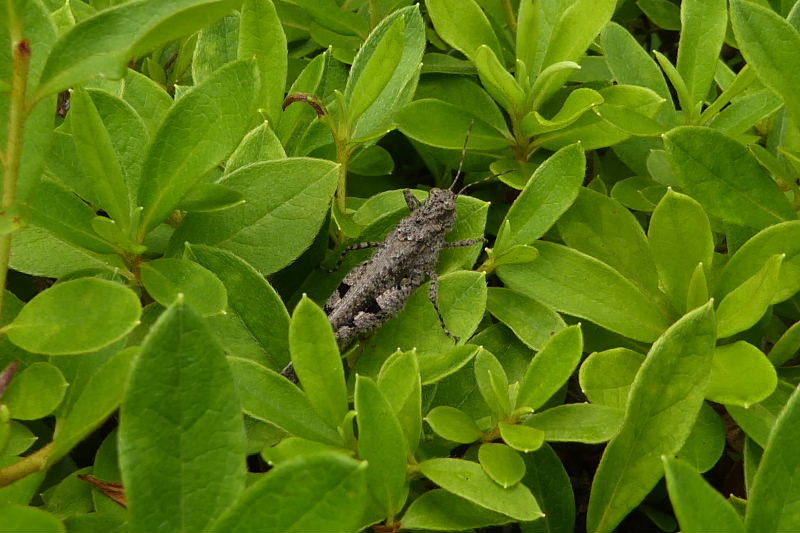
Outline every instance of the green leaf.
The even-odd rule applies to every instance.
[[[659,283],[677,311],[684,312],[688,310],[687,299],[691,279],[695,269],[700,262],[708,272],[712,265],[714,246],[713,237],[708,217],[699,203],[688,196],[669,190],[653,211],[648,231],[648,239],[649,249],[657,268]]]
[[[201,317],[180,299],[162,314],[147,336],[133,365],[121,408],[119,438],[119,459],[128,505],[131,527],[134,531],[175,530],[203,530],[208,522],[233,503],[244,488],[246,469],[244,458],[245,436],[241,410],[231,372],[223,353],[210,335]]]
[[[119,352],[111,358],[94,373],[65,417],[58,419],[54,447],[50,454],[49,463],[53,464],[104,422],[119,406],[122,400],[125,386],[133,360],[138,352],[138,348],[129,348]]]
[[[440,458],[434,458],[423,462],[418,465],[419,470],[429,479],[446,490],[490,510],[505,514],[519,520],[532,520],[543,516],[535,499],[524,485],[518,484],[508,488],[503,488],[492,480],[477,463],[460,459]]]
[[[610,21],[616,6],[615,0],[576,0],[561,12],[557,22],[553,28],[542,63],[542,68],[564,61],[576,61],[581,58],[603,28]],[[564,71],[561,75],[555,76],[541,91],[540,95],[548,96],[554,93],[570,76],[569,71]],[[540,101],[547,99],[539,96]]]
[[[291,158],[251,164],[225,176],[219,183],[241,193],[248,202],[236,208],[214,213],[190,213],[172,236],[171,247],[182,246],[185,241],[214,246],[232,252],[253,266],[263,275],[274,273],[289,264],[310,246],[329,210],[329,204],[337,183],[338,165],[325,160],[305,158]]]
[[[485,44],[478,46],[474,59],[481,81],[488,91],[509,113],[516,114],[522,112],[525,101],[525,94],[513,75],[507,71],[490,47]]]
[[[14,456],[22,454],[30,448],[39,438],[23,423],[12,420],[9,426],[9,432],[3,453],[7,456]]]
[[[246,60],[227,64],[202,83],[192,88],[172,106],[155,136],[146,155],[138,193],[138,202],[143,208],[139,230],[140,240],[148,232],[168,217],[189,189],[207,172],[228,156],[239,143],[248,129],[258,92],[258,72],[255,60]],[[237,98],[230,98],[230,94],[237,94]]]
[[[652,128],[652,119],[659,115],[664,106],[664,99],[650,89],[633,85],[612,85],[598,91],[605,102],[595,107],[592,113],[585,113],[573,123],[562,129],[543,135],[537,140],[538,144],[550,150],[555,150],[573,143],[580,141],[584,151],[617,144],[627,139],[632,135],[653,135],[654,131],[638,131],[643,128],[636,123],[642,123],[648,128]],[[630,126],[637,126],[629,131],[629,125],[619,122],[619,114],[626,114],[632,122]],[[604,119],[602,109],[606,109],[610,120]]]
[[[436,31],[443,40],[474,61],[478,48],[482,45],[486,45],[494,52],[497,57],[502,57],[502,51],[497,37],[488,19],[475,0],[427,0],[426,7],[430,17]]]
[[[523,456],[526,463],[526,474],[522,481],[524,485],[528,487],[537,499],[545,516],[534,522],[522,523],[521,528],[525,533],[546,533],[564,531],[575,531],[575,500],[570,479],[565,470],[558,455],[549,445],[544,445],[541,449]]]
[[[775,366],[778,367],[791,360],[800,349],[800,322],[796,322],[786,330],[774,344],[768,354],[769,361]]]
[[[439,299],[446,304],[442,309],[442,314],[446,324],[451,333],[460,339],[467,339],[474,333],[483,317],[487,299],[486,273],[470,271],[455,271],[447,274],[441,278],[445,282],[440,284]]]
[[[230,156],[225,165],[225,175],[230,174],[234,171],[242,167],[250,164],[259,162],[285,158],[286,154],[282,145],[270,123],[265,121],[248,132],[234,152]]]
[[[691,466],[683,461],[662,456],[670,499],[679,522],[681,530],[686,533],[701,533],[714,530],[723,533],[745,533],[744,524],[733,506],[718,492]]]
[[[27,303],[13,322],[4,328],[13,343],[30,352],[52,355],[64,355],[88,352],[100,349],[124,337],[138,324],[141,311],[139,300],[133,291],[115,282],[93,278],[86,278],[60,283],[40,293]]]
[[[161,258],[150,262],[142,263],[140,267],[142,285],[154,299],[166,308],[181,295],[185,298],[185,302],[192,307],[203,316],[210,316],[224,312],[227,305],[227,297],[224,284],[212,272],[200,265],[187,259],[171,258]]]
[[[726,425],[720,416],[708,403],[704,403],[688,437],[684,444],[677,454],[678,458],[687,462],[700,472],[707,472],[716,465],[726,447]],[[713,379],[713,367],[712,369],[712,381]]]
[[[165,3],[160,0],[145,0],[104,10],[74,26],[55,43],[49,55],[37,88],[33,95],[34,101],[79,84],[99,74],[112,79],[123,78],[129,60],[134,57],[141,57],[159,45],[190,33],[231,11],[238,3],[233,0],[177,0]]]
[[[433,98],[418,99],[399,110],[395,118],[401,132],[410,138],[430,146],[454,150],[462,149],[464,135],[472,127],[468,143],[468,150],[500,150],[509,146],[509,140],[504,136],[504,132],[491,125],[474,113],[467,112],[453,104]]]
[[[201,245],[190,245],[187,250],[191,257],[201,265],[214,273],[222,282],[226,289],[228,301],[228,314],[239,318],[248,333],[265,351],[274,368],[281,369],[289,362],[288,334],[290,318],[281,298],[267,280],[251,266],[232,253],[219,249]]]
[[[727,25],[727,6],[725,0],[690,0],[681,3],[681,29],[676,68],[685,82],[693,104],[705,102],[710,89],[719,55],[725,37]]]
[[[483,443],[478,450],[478,457],[482,468],[494,481],[504,488],[512,487],[519,482],[525,475],[525,464],[519,453],[512,448],[504,444],[492,443]]]
[[[621,430],[607,446],[594,479],[587,518],[587,529],[600,532],[610,531],[632,510],[636,507],[663,475],[663,468],[659,459],[661,455],[673,455],[679,450],[690,433],[692,425],[702,404],[706,386],[709,380],[715,340],[714,314],[710,303],[684,316],[666,331],[653,345],[632,386]]]
[[[347,393],[342,362],[332,328],[323,310],[304,295],[294,310],[289,328],[289,345],[294,369],[302,385],[308,400],[323,420],[334,428],[338,428],[348,410]]]
[[[504,514],[489,510],[445,490],[435,489],[426,492],[413,501],[400,521],[404,529],[439,531],[458,531],[495,525],[501,525],[514,520]]]
[[[3,517],[3,531],[9,533],[26,533],[34,531],[38,533],[65,533],[66,529],[63,523],[57,518],[50,513],[38,508],[9,503],[0,503],[0,513]]]
[[[548,401],[568,380],[580,361],[583,350],[583,340],[580,325],[574,325],[555,333],[539,352],[532,360],[526,371],[525,376],[520,382],[516,403],[517,407],[524,406],[537,410]]]
[[[304,393],[300,389],[278,373],[249,360],[229,356],[228,361],[236,384],[243,411],[250,416],[273,424],[298,437],[329,444],[341,445],[341,436],[320,417]]]
[[[48,179],[42,179],[33,189],[28,202],[22,206],[25,217],[32,225],[45,229],[59,239],[69,244],[73,244],[99,254],[110,254],[117,252],[111,244],[100,238],[92,226],[92,220],[97,216],[94,210],[72,192],[66,189],[61,185]],[[23,238],[25,232],[16,232],[15,239]]]
[[[43,362],[37,362],[30,365],[20,372],[16,374],[3,395],[2,400],[9,409],[11,418],[19,420],[34,420],[42,418],[52,413],[59,405],[64,397],[68,384],[57,367],[49,363]]]
[[[745,523],[747,531],[779,532],[797,530],[800,526],[800,515],[796,512],[798,501],[797,485],[800,472],[800,459],[794,452],[800,444],[800,388],[796,388],[778,417],[771,432],[749,493]]]
[[[128,232],[131,221],[131,202],[130,193],[126,183],[109,134],[89,94],[85,90],[79,89],[71,94],[70,122],[72,135],[75,142],[77,155],[86,176],[93,186],[93,197],[97,198],[99,207],[105,210],[120,226],[123,232]]]
[[[260,92],[257,100],[257,106],[264,109],[269,120],[275,125],[280,118],[287,73],[287,42],[281,22],[272,0],[247,0],[242,3],[237,57],[243,59],[256,58],[260,77]]]
[[[316,118],[316,113],[310,106],[294,104],[284,110],[275,129],[277,135],[289,155],[297,155],[297,145],[308,124]],[[288,94],[298,93],[319,94],[327,69],[330,58],[330,54],[327,50],[311,60],[297,77],[289,89]]]
[[[618,433],[622,421],[623,411],[617,408],[587,403],[575,403],[560,405],[535,414],[527,418],[524,424],[544,432],[546,442],[579,442],[593,444],[606,442],[613,438]]]
[[[355,388],[355,408],[357,412],[358,430],[358,451],[361,458],[367,461],[367,478],[370,491],[382,508],[389,521],[403,508],[408,493],[407,474],[407,449],[401,426],[389,403],[372,380],[364,376],[357,376]]]
[[[240,193],[222,185],[207,183],[200,183],[192,187],[181,200],[176,208],[181,211],[194,212],[211,212],[225,210],[242,204],[247,201]]]
[[[418,357],[422,385],[429,385],[437,382],[456,372],[467,364],[476,355],[479,348],[471,345],[455,346],[448,350],[430,354]]]
[[[666,149],[675,167],[678,181],[685,192],[696,199],[711,214],[727,222],[758,229],[796,218],[796,213],[785,196],[766,171],[745,147],[721,133],[707,128],[686,126],[674,129],[664,136]]]
[[[770,435],[778,416],[788,401],[795,388],[787,383],[779,380],[775,391],[765,400],[746,409],[735,405],[725,406],[728,412],[749,438],[762,448],[766,447]]]
[[[403,352],[399,351],[388,358],[381,368],[377,382],[378,387],[383,395],[391,405],[392,409],[400,424],[406,439],[408,453],[411,458],[419,445],[422,429],[422,410],[421,378],[416,354],[414,350]]]
[[[618,83],[642,86],[650,89],[666,100],[671,100],[670,93],[659,66],[629,31],[615,22],[609,22],[600,34],[600,43],[603,48],[605,58],[609,68]]]
[[[668,30],[677,31],[681,29],[680,8],[668,0],[637,0],[636,4],[647,16],[650,20],[661,28]]]
[[[555,115],[550,119],[546,119],[537,111],[532,111],[523,117],[520,126],[523,134],[530,137],[536,136],[559,130],[573,123],[590,110],[604,101],[600,93],[592,89],[581,87],[569,93],[564,103]]]
[[[708,122],[708,126],[718,130],[730,136],[736,136],[741,135],[761,121],[778,111],[784,103],[775,93],[768,89],[761,89],[735,99],[712,119]],[[752,151],[754,145],[749,147]]]
[[[498,426],[502,440],[512,448],[524,452],[531,452],[537,450],[544,444],[545,434],[543,431],[528,426],[508,423],[500,421]]]
[[[297,437],[287,437],[280,441],[277,445],[264,448],[260,451],[262,456],[270,465],[275,466],[279,464],[298,457],[306,457],[312,454],[323,452],[335,452],[342,453],[343,449],[340,447],[304,439]]]
[[[542,349],[551,336],[564,328],[565,324],[559,315],[549,308],[530,297],[505,288],[495,287],[490,287],[488,291],[487,308],[492,315],[510,328],[518,338],[534,349]]]
[[[745,408],[762,401],[773,393],[777,385],[777,375],[775,369],[761,350],[745,341],[739,341],[715,348],[710,382],[706,394],[706,398],[717,403],[739,405]]]
[[[365,53],[370,52],[369,57],[373,56],[370,40],[382,40],[385,32],[399,24],[396,20],[402,20],[403,36],[402,54],[379,95],[366,109],[354,126],[351,138],[365,142],[380,137],[395,127],[396,113],[400,108],[410,102],[416,88],[419,77],[421,63],[426,42],[425,33],[426,27],[417,5],[402,8],[389,15],[371,32],[369,37],[362,47],[361,52]],[[350,75],[360,81],[366,73],[354,62]],[[386,63],[379,68],[387,68]]]
[[[660,296],[656,266],[649,252],[647,240],[642,227],[631,212],[613,199],[587,188],[581,188],[580,193],[572,206],[559,220],[557,226],[564,241],[569,247],[598,259],[613,268],[656,300]]]
[[[511,408],[508,390],[508,380],[505,372],[501,364],[494,355],[481,347],[476,355],[474,365],[475,380],[482,396],[495,416],[499,418],[504,418],[510,414]]]
[[[173,103],[172,99],[164,89],[148,77],[132,69],[127,69],[124,80],[123,99],[133,107],[143,122],[151,136],[155,134],[161,121]],[[182,61],[179,56],[178,62]]]
[[[337,453],[321,453],[288,461],[279,465],[252,484],[222,516],[212,524],[210,531],[224,533],[243,533],[258,531],[273,533],[318,531],[355,532],[362,529],[361,520],[368,498],[366,488],[365,463],[361,463]]]
[[[579,374],[580,386],[586,396],[592,403],[602,405],[624,409],[626,404],[630,388],[639,369],[645,358],[642,354],[626,348],[615,348],[604,351],[593,353],[582,363]]]
[[[373,104],[393,75],[402,56],[405,43],[405,20],[401,17],[393,17],[392,21],[385,23],[387,27],[378,29],[372,32],[356,56],[344,93],[347,116],[353,125],[363,113]]]
[[[728,261],[719,276],[715,289],[715,297],[720,299],[756,275],[774,255],[784,254],[777,283],[778,287],[772,303],[780,302],[794,295],[800,288],[800,242],[795,237],[800,240],[800,221],[790,221],[766,228],[745,242]]]
[[[437,406],[428,413],[425,419],[434,431],[439,435],[445,439],[455,442],[467,444],[477,441],[481,438],[482,432],[473,419],[464,412],[457,408],[450,406]]]
[[[498,275],[508,288],[529,296],[557,311],[587,319],[610,330],[640,341],[651,342],[670,325],[668,320],[649,297],[616,270],[601,261],[565,246],[547,242],[540,242],[536,244],[540,254],[533,263],[504,265],[497,268]]]
[[[776,292],[778,281],[778,275],[784,255],[773,255],[759,271],[725,296],[717,308],[717,333],[720,338],[724,338],[748,329],[756,323],[764,314],[770,306]]]
[[[573,144],[558,151],[536,169],[520,195],[511,206],[504,220],[510,224],[510,232],[495,247],[499,252],[515,244],[532,244],[546,232],[572,204],[578,196],[585,173],[586,158],[580,144]]]
[[[762,82],[782,98],[790,115],[796,123],[800,120],[800,100],[795,89],[800,81],[800,59],[790,51],[800,48],[800,36],[795,28],[769,7],[765,7],[741,0],[731,1],[731,22],[740,51]]]

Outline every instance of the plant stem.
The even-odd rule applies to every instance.
[[[2,189],[2,197],[0,208],[5,211],[13,207],[16,201],[16,191],[19,173],[26,113],[26,92],[31,53],[30,42],[22,36],[21,27],[16,23],[16,18],[12,12],[10,27],[12,46],[12,75],[10,99],[10,107],[7,145],[5,153],[4,170]],[[11,233],[5,233],[0,238],[0,317],[2,317],[2,308],[6,286],[11,247]]]
[[[0,469],[0,488],[5,487],[27,476],[41,471],[45,469],[48,463],[50,453],[54,445],[52,442],[32,454],[22,458],[17,462],[4,468]]]
[[[504,10],[509,29],[513,35],[516,35],[517,30],[517,26],[516,17],[513,8],[511,0],[502,0],[502,6]]]

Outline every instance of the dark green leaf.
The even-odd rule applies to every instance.
[[[490,287],[488,291],[487,308],[490,313],[510,328],[518,338],[534,349],[542,349],[547,342],[552,336],[565,327],[565,323],[557,313],[530,297],[505,288],[495,287]]]
[[[581,388],[586,396],[592,403],[624,409],[630,388],[639,369],[645,358],[642,354],[626,348],[617,348],[591,354],[583,363],[580,368],[579,377]]]
[[[485,508],[445,490],[435,489],[426,492],[412,502],[401,520],[403,528],[412,530],[449,531],[458,531],[495,525],[500,525],[513,521],[511,517]]]
[[[465,444],[475,442],[481,438],[482,434],[480,429],[472,418],[464,412],[452,406],[438,406],[431,410],[427,415],[425,419],[431,427],[437,434],[446,439],[451,441]]]
[[[140,265],[141,278],[143,286],[154,299],[163,306],[167,307],[181,295],[187,304],[193,306],[203,317],[223,313],[227,305],[227,297],[224,285],[211,271],[196,263],[185,259],[171,258],[161,258]]]
[[[545,433],[545,440],[551,442],[579,442],[592,444],[606,442],[614,437],[618,432],[622,421],[623,413],[622,409],[587,403],[575,403],[557,406],[535,414],[526,419],[524,423]]]
[[[163,313],[146,338],[133,365],[121,408],[119,436],[120,464],[132,529],[136,531],[172,530],[177,531],[202,530],[215,517],[234,502],[244,489],[246,469],[244,458],[245,436],[241,410],[233,378],[222,349],[217,346],[199,315],[179,299]]]
[[[366,488],[365,463],[361,463],[337,453],[324,453],[299,458],[283,463],[261,477],[243,493],[239,499],[211,526],[210,531],[222,533],[246,533],[257,531],[268,533],[311,532],[354,533],[361,529],[360,521],[368,499]]]
[[[580,361],[583,350],[583,338],[579,324],[562,330],[553,335],[532,360],[523,379],[520,383],[516,403],[517,407],[529,407],[535,410],[540,408],[548,400],[567,382]]]
[[[478,453],[479,462],[486,473],[496,482],[504,488],[511,487],[520,481],[525,474],[525,464],[519,453],[512,448],[504,444],[494,443],[485,443],[480,446]]]
[[[49,363],[43,362],[37,362],[30,365],[15,375],[2,397],[2,401],[9,408],[11,419],[24,420],[33,420],[42,418],[52,413],[62,401],[68,384],[57,367]]]

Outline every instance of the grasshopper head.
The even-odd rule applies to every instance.
[[[425,211],[424,216],[441,228],[446,232],[453,228],[456,218],[455,212],[456,206],[457,193],[448,189],[442,189],[434,188],[430,191],[429,196],[422,209]]]

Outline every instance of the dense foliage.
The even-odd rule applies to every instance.
[[[781,0],[93,0],[1,0],[0,141],[3,176],[0,227],[0,530],[49,532],[463,530],[503,525],[511,531],[800,531],[800,372],[792,364],[800,347],[800,2]],[[424,285],[388,323],[341,354],[322,306],[348,271],[369,257],[369,249],[351,253],[331,272],[345,246],[382,239],[408,211],[402,192],[407,187],[422,201],[432,186],[449,187],[460,162],[472,187],[457,199],[457,223],[448,240],[487,237],[486,245],[443,250],[439,262],[439,307],[455,341],[444,333]],[[297,387],[278,373],[291,360],[301,383]]]

